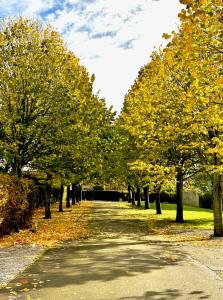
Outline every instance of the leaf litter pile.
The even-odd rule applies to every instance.
[[[88,237],[89,235],[89,223],[91,215],[92,210],[92,206],[91,202],[83,201],[82,200],[81,205],[76,205],[69,208],[64,208],[64,213],[58,212],[58,204],[53,204],[51,207],[51,211],[52,219],[44,219],[43,216],[44,215],[43,208],[36,209],[33,220],[33,225],[35,229],[35,232],[33,232],[29,229],[24,230],[20,230],[18,233],[14,233],[10,235],[3,237],[0,243],[0,247],[10,247],[10,246],[26,244],[39,245],[49,247],[56,245],[58,243],[68,240],[76,240]]]

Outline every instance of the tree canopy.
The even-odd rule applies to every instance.
[[[124,106],[117,124],[134,140],[134,146],[139,152],[133,165],[129,163],[129,168],[144,171],[148,182],[153,186],[158,184],[164,190],[167,181],[171,182],[175,178],[177,197],[177,210],[176,221],[183,222],[183,213],[182,196],[184,182],[197,173],[206,172],[211,175],[213,195],[213,204],[215,224],[215,235],[222,235],[221,198],[222,150],[222,90],[223,86],[222,73],[222,1],[199,0],[195,1],[180,1],[188,6],[179,13],[181,24],[178,32],[166,33],[162,36],[170,41],[166,47],[158,49],[152,54],[150,62],[140,70],[137,78],[125,98]]]

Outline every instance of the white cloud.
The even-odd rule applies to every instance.
[[[1,14],[5,16],[8,15],[20,16],[18,15],[31,16],[36,15],[42,10],[49,8],[53,6],[54,0],[23,0],[19,1],[15,0],[1,0],[0,2],[0,6]]]
[[[78,21],[77,13],[74,11],[68,11],[65,9],[63,10],[58,12],[58,14],[56,15],[53,13],[49,14],[47,18],[51,23],[54,26],[61,31],[61,32],[65,30],[68,25],[73,23],[77,21]]]
[[[99,16],[92,21],[91,27],[94,32],[99,32],[117,30],[117,35],[111,38],[104,38],[99,40],[89,39],[86,32],[82,34],[76,33],[72,30],[66,37],[75,53],[81,56],[81,60],[91,73],[95,73],[96,77],[95,90],[101,89],[101,95],[106,98],[108,105],[114,105],[115,109],[120,110],[125,95],[136,77],[140,67],[149,61],[153,46],[158,46],[165,42],[162,38],[163,32],[170,32],[177,28],[177,14],[180,10],[180,6],[177,0],[155,2],[149,1],[131,1],[131,7],[129,1],[103,0],[97,2],[97,6],[90,5],[87,9],[86,16],[99,11],[107,12],[107,15],[100,18]],[[123,50],[119,45],[132,40],[133,49]],[[86,24],[86,19],[80,19],[78,26]],[[93,55],[97,58],[95,60],[91,59]],[[137,7],[142,9],[136,11]],[[115,4],[120,3],[123,5]]]
[[[53,6],[54,0],[30,0],[25,2],[27,2],[26,8],[23,13],[25,15],[32,16],[36,14],[37,14],[43,10],[50,8]]]
[[[95,73],[96,77],[95,90],[101,89],[101,95],[106,98],[108,105],[114,104],[115,109],[120,110],[124,97],[134,80],[140,67],[149,61],[149,56],[154,46],[158,46],[163,42],[162,37],[162,32],[170,32],[177,28],[177,15],[181,7],[178,0],[162,0],[158,1],[146,0],[68,0],[61,1],[55,0],[23,0],[19,1],[11,0],[4,0],[0,2],[0,9],[3,15],[8,14],[13,14],[13,10],[22,15],[35,15],[42,16],[49,21],[63,34],[64,38],[68,45],[80,59],[81,63],[87,67],[90,73]],[[47,16],[46,12],[50,7],[52,9]]]

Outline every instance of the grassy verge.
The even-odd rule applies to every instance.
[[[209,230],[213,228],[213,214],[212,210],[208,209],[198,208],[185,205],[184,206],[184,221],[186,221],[182,224],[177,224],[175,223],[176,213],[176,204],[172,204],[162,203],[162,215],[156,215],[155,206],[153,203],[151,206],[151,210],[150,208],[149,214],[152,218],[152,215],[159,219],[161,223],[163,221],[165,222],[172,223],[179,228],[201,229],[205,229]]]
[[[142,203],[142,207],[133,206],[127,203],[120,203],[120,208],[121,208],[119,217],[129,219],[135,219],[136,223],[141,220],[145,222],[148,230],[148,234],[153,235],[160,235],[169,239],[176,240],[203,239],[207,239],[213,229],[213,214],[212,210],[207,209],[197,208],[185,205],[184,208],[184,218],[185,222],[181,224],[175,223],[176,213],[176,205],[172,204],[162,203],[162,215],[156,215],[155,204],[151,203],[151,207],[148,211],[143,208],[143,201]]]
[[[160,224],[164,224],[168,223],[170,224],[174,223],[177,227],[184,227],[198,229],[206,229],[208,230],[213,228],[213,214],[212,210],[208,209],[198,208],[184,205],[184,218],[185,222],[183,224],[175,224],[176,213],[176,204],[172,204],[164,203],[161,204],[162,208],[162,215],[156,215],[155,205],[153,202],[149,210],[145,210],[143,206],[139,208],[127,203],[123,203],[120,205],[124,208],[131,208],[131,210],[124,210],[121,212],[134,218],[145,218],[158,221]]]
[[[0,243],[0,247],[7,247],[12,246],[18,244],[26,244],[48,246],[52,246],[60,242],[67,240],[75,240],[87,237],[89,234],[89,223],[92,207],[92,203],[83,201],[80,205],[76,205],[68,209],[64,208],[64,212],[62,213],[58,212],[58,204],[53,204],[51,208],[52,214],[52,219],[43,219],[44,214],[42,208],[36,210],[33,220],[33,224],[38,227],[35,233],[28,229],[26,230],[21,230],[20,232],[9,235],[2,238]]]

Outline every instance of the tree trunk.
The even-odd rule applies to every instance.
[[[79,191],[78,184],[76,184],[75,187],[75,195],[76,203],[79,203],[79,199],[78,195]]]
[[[213,206],[214,224],[214,236],[217,237],[222,237],[223,235],[222,216],[222,206],[221,187],[221,175],[217,173],[213,173],[215,174],[212,174],[212,192]]]
[[[75,205],[76,202],[75,197],[76,185],[74,182],[72,185],[72,205]]]
[[[12,174],[16,176],[18,178],[22,178],[22,158],[20,154],[18,153],[16,153],[12,160],[11,165],[12,170]]]
[[[18,155],[16,155],[14,159],[14,169],[15,173],[18,178],[22,178],[22,160],[20,156]]]
[[[178,223],[182,223],[184,222],[183,215],[183,175],[182,168],[178,168],[177,173],[176,191],[177,193],[176,197],[177,199],[177,204],[176,221]]]
[[[83,186],[79,185],[79,202],[83,201],[82,200],[82,187]]]
[[[51,196],[51,186],[47,181],[45,191],[45,219],[50,219],[51,217],[50,201],[51,199],[50,200]]]
[[[60,200],[61,191],[60,188],[57,188],[56,201],[59,202]]]
[[[30,211],[33,211],[35,209],[37,201],[37,188],[33,188],[33,190],[32,190],[28,193],[27,200],[28,198],[29,207]]]
[[[132,202],[131,195],[131,188],[129,184],[128,185],[128,203],[131,203]]]
[[[70,202],[70,186],[67,186],[67,191],[66,204],[66,208],[70,208],[71,207]]]
[[[45,187],[41,186],[38,187],[37,198],[37,203],[36,208],[38,208],[42,206],[42,207],[45,206]]]
[[[65,186],[61,185],[60,192],[59,207],[59,212],[63,212],[63,201],[64,187]]]
[[[149,202],[148,187],[144,187],[144,195],[145,205],[145,209],[149,209],[150,208],[149,203]]]
[[[156,214],[162,214],[161,208],[160,197],[160,189],[159,189],[156,194]]]
[[[135,192],[136,191],[132,190],[132,205],[135,205]]]
[[[60,190],[58,188],[54,188],[56,189],[53,189],[53,200],[54,202],[58,202],[60,199]]]
[[[141,202],[140,199],[141,201],[140,196],[140,188],[137,186],[136,198],[137,202],[137,207],[141,207]]]

